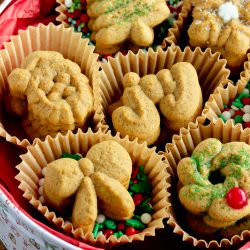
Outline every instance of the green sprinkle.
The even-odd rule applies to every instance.
[[[124,235],[122,231],[119,231],[112,234],[117,238],[119,238],[123,235]]]
[[[141,230],[145,228],[145,226],[141,221],[134,219],[130,219],[126,221],[125,224],[127,226],[132,227],[136,229],[140,229]]]
[[[81,156],[77,154],[63,153],[61,157],[62,158],[71,158],[77,160],[77,161],[82,158]]]
[[[232,102],[232,106],[233,105],[238,108],[243,108],[244,106],[245,105],[239,102]]]
[[[93,232],[94,238],[96,238],[99,230],[99,225],[97,222],[94,227]]]
[[[116,228],[116,224],[115,224],[114,220],[109,219],[105,219],[104,224],[104,226],[108,229],[115,229]]]
[[[238,115],[236,117],[235,115],[234,121],[237,123],[242,123],[243,121],[243,120],[242,116]]]
[[[137,215],[134,215],[133,218],[139,220],[141,219],[141,216]]]
[[[223,115],[221,114],[220,113],[219,118],[221,118],[222,119],[225,124],[226,122],[226,121]]]
[[[228,107],[228,105],[224,104],[224,109]]]

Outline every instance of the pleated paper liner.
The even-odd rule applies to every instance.
[[[99,78],[98,72],[99,64],[97,61],[98,55],[93,53],[94,47],[88,45],[88,40],[81,38],[80,34],[75,33],[72,28],[66,28],[62,25],[56,26],[51,23],[47,26],[40,24],[36,27],[30,27],[24,31],[19,31],[19,35],[11,37],[11,42],[5,43],[5,49],[0,51],[0,101],[9,93],[7,79],[12,70],[20,66],[22,60],[31,53],[38,50],[57,51],[61,53],[66,58],[71,60],[76,63],[81,67],[82,73],[86,75],[90,79],[90,83],[92,87]],[[8,119],[7,115],[2,109],[0,121],[0,136],[4,137],[8,141],[24,147],[30,145],[31,141],[29,141],[22,128],[21,123]]]
[[[141,77],[142,77],[148,74],[155,74],[162,69],[170,69],[176,62],[189,62],[193,65],[197,72],[203,96],[203,102],[205,102],[217,86],[222,86],[228,81],[228,77],[230,73],[228,69],[226,69],[226,60],[219,59],[219,53],[212,54],[210,48],[203,52],[198,48],[192,51],[189,47],[185,48],[183,52],[179,47],[171,47],[164,51],[159,47],[156,52],[151,49],[146,53],[140,49],[136,55],[130,51],[126,56],[120,54],[115,58],[109,58],[108,64],[102,64],[102,70],[100,74],[101,81],[99,87],[94,89],[94,95],[96,103],[96,110],[95,117],[96,121],[100,121],[96,126],[105,130],[112,127],[112,123],[108,113],[108,106],[113,103],[119,100],[123,92],[123,87],[122,80],[124,75],[129,72],[136,72]],[[164,133],[170,133],[170,131],[165,131],[162,129]],[[166,141],[164,141],[165,146]]]
[[[174,234],[175,233],[182,236],[183,241],[188,242],[197,247],[213,249],[220,248],[227,248],[233,245],[235,247],[240,243],[250,238],[250,230],[245,230],[239,235],[235,235],[230,238],[219,237],[216,233],[209,238],[204,237],[193,232],[185,221],[183,216],[186,212],[184,210],[178,203],[175,190],[176,190],[176,185],[178,180],[176,172],[177,165],[182,158],[190,156],[197,145],[202,141],[208,138],[217,138],[223,143],[234,141],[243,141],[250,145],[250,133],[243,129],[239,124],[235,125],[229,120],[225,125],[221,119],[214,122],[207,123],[206,117],[199,117],[196,123],[189,123],[188,128],[181,129],[179,134],[173,136],[172,143],[166,144],[165,153],[164,154],[175,174],[174,174],[171,182],[172,194],[171,192],[172,202],[172,206],[171,215],[167,223],[168,224],[173,227]]]
[[[187,33],[188,29],[191,24],[193,19],[192,17],[192,13],[193,5],[191,0],[185,0],[183,4],[182,8],[177,20],[174,24],[172,28],[170,28],[168,32],[168,36],[164,39],[163,46],[164,49],[168,46],[179,46],[182,48],[186,48],[184,47],[189,46],[189,38]],[[245,68],[243,64],[239,67],[235,68],[231,68],[231,78],[236,79],[239,75],[244,69]],[[250,54],[248,54],[248,61],[250,57]],[[202,49],[203,52],[206,49]],[[246,61],[244,62],[247,62],[247,58]],[[215,52],[214,50],[213,53]]]
[[[250,79],[250,70],[246,70],[241,73],[240,81],[239,79],[235,86],[230,80],[228,83],[224,88],[220,87],[217,88],[213,94],[211,94],[208,100],[205,104],[204,108],[201,115],[207,117],[210,121],[214,121],[218,119],[220,114],[222,113],[224,109],[224,105],[230,104],[229,103],[229,101],[235,99],[243,90],[246,86]],[[246,128],[246,130],[250,132],[250,128]],[[242,126],[241,124],[238,125]]]
[[[60,230],[74,237],[90,244],[109,247],[117,244],[126,243],[134,241],[143,241],[146,236],[154,236],[156,229],[164,227],[163,220],[169,216],[168,210],[170,206],[169,199],[169,194],[168,190],[170,186],[168,169],[169,165],[163,161],[163,156],[158,155],[155,151],[155,148],[149,149],[145,143],[139,144],[137,140],[129,141],[127,137],[122,139],[117,135],[113,136],[109,133],[105,134],[100,130],[95,133],[89,129],[87,133],[83,133],[80,129],[76,135],[69,131],[66,136],[59,134],[54,138],[48,136],[44,141],[38,140],[36,144],[28,147],[28,152],[21,156],[22,162],[16,167],[20,171],[16,178],[20,183],[19,187],[24,193],[24,197],[37,209],[53,224]],[[39,187],[39,181],[42,177],[42,169],[49,163],[61,157],[63,152],[70,153],[81,153],[84,155],[93,145],[106,140],[114,140],[124,147],[128,152],[131,157],[133,164],[144,165],[145,169],[145,174],[148,176],[149,182],[152,186],[152,198],[151,203],[153,207],[152,221],[148,225],[142,232],[131,236],[124,235],[118,239],[114,236],[110,236],[107,240],[104,235],[99,236],[95,239],[92,233],[84,234],[81,228],[75,229],[71,223],[65,222],[63,218],[58,216],[51,208],[41,204],[38,191]]]

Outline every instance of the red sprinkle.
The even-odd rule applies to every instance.
[[[81,23],[81,20],[77,20],[76,23],[77,28]]]
[[[104,55],[104,58],[108,60],[109,57],[113,57],[113,55],[111,54],[108,54]]]
[[[74,15],[73,14],[66,11],[65,14],[66,14],[68,18],[74,18]]]
[[[126,227],[125,234],[128,236],[133,235],[139,232],[134,228],[132,227],[128,227],[127,229]]]
[[[103,232],[105,233],[103,233],[106,238],[107,238],[114,233],[114,231],[110,229],[108,229]]]
[[[81,21],[85,23],[88,23],[89,19],[90,19],[88,15],[86,14],[82,14],[80,17]]]
[[[250,128],[250,122],[244,122],[243,125],[244,128]]]
[[[139,181],[137,179],[133,181],[135,185],[136,184],[140,182]]]
[[[229,191],[226,196],[226,199],[229,206],[235,209],[240,209],[247,205],[248,203],[248,196],[246,192],[242,189],[238,187],[235,187],[230,190]]]
[[[135,206],[139,205],[144,199],[143,195],[139,193],[140,194],[137,194],[133,195],[133,198]]]
[[[230,110],[230,108],[226,108],[221,112],[228,111]]]
[[[87,26],[86,26],[82,28],[82,32],[84,33],[88,33],[88,31],[89,31]]]
[[[244,105],[249,105],[250,103],[250,98],[246,97],[243,97],[245,98],[241,98],[243,99],[241,100]]]
[[[236,110],[234,116],[234,117],[238,115],[243,116],[244,114],[244,112],[240,109],[238,110]]]
[[[76,10],[73,12],[73,16],[77,18],[79,18],[81,15],[81,11],[80,10]]]
[[[133,167],[131,178],[133,180],[135,180],[138,173],[139,173],[139,169],[140,168],[136,167],[134,169]]]
[[[124,231],[125,229],[125,223],[120,223],[118,224],[116,229],[119,231]]]

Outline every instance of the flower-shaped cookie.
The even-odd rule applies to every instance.
[[[205,140],[198,145],[193,152],[192,156],[182,159],[179,163],[177,169],[177,173],[182,186],[179,191],[179,198],[182,204],[187,210],[193,214],[202,216],[204,222],[207,226],[216,230],[232,225],[239,220],[250,215],[250,201],[249,197],[250,193],[250,146],[243,142],[231,142],[223,145],[218,139],[211,138]]]
[[[112,115],[112,120],[115,130],[120,132],[122,136],[128,135],[132,139],[138,138],[141,141],[147,141],[148,145],[153,144],[157,139],[160,134],[160,115],[155,105],[159,104],[159,108],[164,117],[164,122],[166,127],[174,131],[178,130],[192,121],[200,114],[202,107],[202,95],[196,71],[190,63],[184,62],[179,62],[172,66],[170,70],[166,69],[162,69],[155,75],[152,74],[144,76],[141,78],[135,73],[131,72],[126,74],[123,79],[124,90],[123,95],[120,101],[110,106],[109,108]]]
[[[250,5],[250,1],[240,0],[233,0],[229,2],[225,0],[212,0],[208,1],[198,0],[193,1],[194,6],[193,13],[193,21],[188,31],[190,45],[194,47],[198,46],[204,48],[209,47],[216,51],[221,52],[223,58],[227,59],[229,67],[238,67],[245,61],[247,52],[250,47],[250,26],[249,28],[250,16],[249,11]]]
[[[64,58],[60,53],[52,51],[37,51],[32,53],[23,60],[20,68],[14,69],[8,77],[8,81],[11,101],[11,106],[14,112],[24,117],[24,126],[27,133],[32,139],[38,137],[43,138],[48,134],[53,136],[58,132],[65,132],[76,128],[83,127],[87,119],[93,110],[93,98],[92,91],[89,85],[89,79],[81,73],[81,69],[76,63]]]
[[[90,18],[89,24],[89,28],[93,31],[91,35],[91,40],[95,41],[96,45],[96,50],[100,53],[113,53],[119,51],[127,40],[128,41],[137,46],[147,47],[152,45],[154,38],[154,33],[153,28],[165,20],[166,20],[170,13],[165,0],[128,0],[124,1],[120,0],[87,0],[87,12]]]
[[[84,233],[92,232],[97,216],[98,208],[108,217],[117,220],[125,220],[132,217],[135,207],[134,202],[127,190],[132,170],[132,162],[128,153],[121,145],[114,141],[110,140],[95,144],[87,153],[85,158],[82,158],[78,161],[74,159],[66,158],[62,158],[49,163],[46,168],[43,189],[44,200],[47,204],[59,211],[63,211],[73,204],[72,221],[75,228],[82,228]]]

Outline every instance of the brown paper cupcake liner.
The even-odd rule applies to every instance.
[[[182,158],[187,157],[191,155],[195,147],[202,141],[208,138],[217,138],[223,143],[234,141],[241,141],[250,144],[250,133],[243,129],[239,124],[235,125],[230,120],[225,123],[220,119],[214,122],[210,122],[207,126],[205,117],[200,117],[197,119],[197,123],[189,123],[188,129],[183,128],[178,135],[174,135],[171,143],[166,144],[165,150],[164,154],[174,172],[175,172],[171,187],[173,187],[174,183],[176,184],[178,180],[176,172],[177,166],[179,162]],[[226,248],[237,244],[250,238],[250,230],[243,231],[240,235],[236,235],[230,238],[224,238],[220,240],[210,239],[205,239],[201,236],[199,237],[193,234],[181,220],[178,220],[178,214],[177,209],[179,208],[174,207],[171,211],[171,215],[167,223],[168,224],[173,227],[173,231],[177,234],[182,236],[183,241],[190,242],[194,246],[211,249],[218,248]],[[175,195],[171,194],[171,198]]]
[[[118,100],[119,100],[123,92],[123,87],[122,80],[124,75],[129,72],[135,72],[141,77],[150,74],[155,74],[162,69],[170,69],[176,62],[189,62],[193,65],[197,72],[203,95],[203,101],[207,100],[209,96],[217,86],[223,86],[227,83],[230,72],[226,67],[226,60],[219,59],[219,53],[212,54],[210,48],[203,52],[198,47],[193,51],[188,47],[183,51],[178,47],[172,47],[164,51],[159,47],[156,52],[151,49],[146,53],[141,50],[136,54],[132,53],[131,51],[125,56],[120,54],[115,58],[110,58],[108,63],[102,65],[102,70],[100,74],[101,81],[99,87],[94,89],[95,105],[96,105],[95,109],[96,111],[94,119],[99,122],[97,127],[106,130],[110,127],[111,129],[111,123],[108,118],[108,106]]]
[[[164,227],[163,223],[163,219],[169,216],[168,212],[170,205],[168,188],[170,187],[169,180],[170,175],[167,171],[170,166],[163,161],[163,156],[158,155],[155,151],[155,148],[149,149],[145,143],[141,144],[136,141],[129,141],[128,138],[121,139],[118,134],[112,137],[110,133],[105,134],[99,130],[98,132],[94,133],[89,129],[87,133],[83,133],[80,129],[76,135],[69,131],[66,136],[59,134],[53,139],[49,136],[44,141],[38,140],[36,144],[28,147],[28,152],[21,156],[22,162],[16,167],[20,172],[15,178],[20,181],[19,188],[24,192],[23,196],[53,224],[58,228],[68,234],[72,235],[77,238],[89,243],[107,247],[112,245],[130,242],[138,240],[143,241],[146,236],[154,236],[156,229]],[[147,175],[152,186],[152,198],[151,202],[154,210],[152,216],[152,220],[148,225],[141,233],[129,236],[124,235],[118,239],[114,235],[107,239],[102,235],[95,239],[92,233],[88,233],[84,235],[82,229],[75,229],[71,223],[66,221],[62,217],[58,217],[55,212],[48,207],[42,204],[39,200],[39,181],[42,177],[42,170],[47,164],[56,159],[60,158],[63,152],[70,153],[86,153],[93,145],[106,140],[114,140],[123,146],[128,152],[131,157],[133,164],[145,165],[145,174]]]
[[[183,36],[185,32],[185,28],[187,31],[187,24],[190,17],[190,12],[192,8],[192,5],[190,0],[185,0],[183,3],[181,11],[179,14],[178,18],[174,24],[172,28],[169,29],[167,37],[164,40],[162,46],[163,44],[163,48],[165,48],[169,46],[176,46],[174,45],[180,46],[181,44],[179,43],[183,43],[183,47],[184,47],[188,44],[187,37],[186,38]],[[185,43],[186,41],[186,45]]]
[[[218,87],[213,94],[211,94],[208,100],[205,104],[204,108],[202,112],[202,116],[206,116],[209,120],[214,121],[218,119],[224,108],[225,107],[223,106],[228,104],[230,100],[235,99],[237,95],[241,93],[247,84],[250,79],[250,70],[246,70],[241,73],[240,81],[239,79],[235,86],[231,81],[228,81],[227,87],[221,88],[223,87]],[[247,129],[250,133],[250,129],[247,128]],[[238,125],[242,126],[241,124]]]
[[[86,75],[90,79],[90,83],[92,87],[98,79],[99,75],[98,76],[99,63],[97,63],[98,55],[93,53],[94,47],[88,45],[88,39],[81,39],[80,34],[75,33],[72,28],[67,29],[62,25],[56,26],[51,23],[47,26],[40,24],[36,27],[30,27],[24,31],[19,31],[19,35],[11,37],[11,42],[4,43],[5,49],[0,51],[0,99],[2,100],[9,93],[7,79],[12,70],[20,66],[21,61],[28,55],[33,52],[39,50],[58,51],[66,58],[71,60],[76,63],[81,67],[82,73]],[[24,147],[30,144],[23,131],[19,130],[23,127],[15,122],[10,122],[2,110],[0,124],[0,136],[4,137],[8,141]]]

